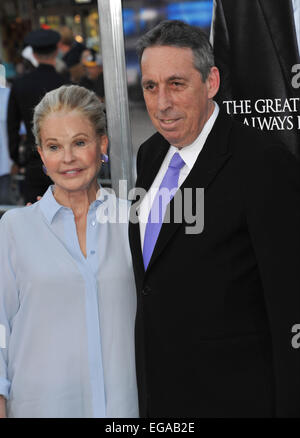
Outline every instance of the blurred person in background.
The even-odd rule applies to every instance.
[[[22,51],[23,65],[24,73],[28,73],[34,70],[39,65],[37,60],[33,53],[33,50],[31,46],[26,46]]]
[[[0,87],[0,152],[0,204],[4,204],[8,205],[12,203],[10,195],[10,189],[11,175],[10,177],[11,167],[12,163],[9,156],[8,146],[7,129],[7,108],[10,90],[9,88],[4,87]]]
[[[20,142],[19,129],[21,121],[25,121],[26,133],[25,158],[23,164],[25,168],[24,197],[24,202],[34,202],[37,196],[43,194],[47,189],[52,181],[43,173],[41,160],[34,148],[34,139],[31,125],[34,108],[46,92],[59,87],[66,82],[62,76],[55,70],[57,51],[57,45],[60,38],[59,33],[52,30],[39,29],[29,33],[25,39],[25,43],[33,48],[33,54],[39,65],[31,72],[15,80],[12,86],[8,104],[8,111],[7,120],[9,144],[10,155],[15,164],[19,166],[19,150]]]
[[[61,64],[56,66],[58,72],[62,73],[66,80],[75,84],[78,84],[81,78],[84,76],[85,72],[83,65],[81,61],[81,56],[83,52],[86,48],[84,44],[80,43],[75,40],[74,35],[72,29],[67,26],[62,26],[59,31],[60,35],[60,40],[58,43],[58,58],[61,62]]]
[[[86,73],[84,77],[80,81],[79,85],[83,86],[95,92],[102,102],[104,99],[104,89],[103,66],[102,59],[101,55],[97,53],[94,49],[87,49],[82,52],[81,61],[85,68]]]

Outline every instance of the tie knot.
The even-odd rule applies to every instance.
[[[181,157],[179,153],[175,153],[170,161],[169,166],[170,167],[172,168],[181,169],[185,164],[184,160]]]

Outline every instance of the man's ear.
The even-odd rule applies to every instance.
[[[216,95],[219,89],[220,83],[220,76],[219,71],[217,67],[213,66],[211,69],[206,81],[207,88],[208,92],[208,98],[211,99]]]

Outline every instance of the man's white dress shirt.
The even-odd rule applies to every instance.
[[[167,170],[170,162],[174,154],[178,151],[185,164],[180,171],[178,183],[178,188],[182,185],[184,181],[193,167],[197,159],[214,124],[219,112],[219,105],[214,101],[215,106],[212,114],[205,124],[199,135],[193,143],[179,150],[177,147],[171,145],[151,186],[140,205],[139,210],[139,220],[140,230],[141,246],[143,249],[145,230],[151,208],[156,194]]]

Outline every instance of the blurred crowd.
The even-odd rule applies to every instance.
[[[16,76],[0,88],[0,205],[22,205],[28,202],[34,202],[37,195],[42,195],[52,181],[43,172],[40,159],[35,149],[34,138],[32,132],[32,120],[33,110],[45,93],[64,84],[77,84],[94,91],[101,101],[105,102],[102,60],[101,54],[92,48],[88,48],[82,43],[75,40],[72,29],[66,26],[61,27],[59,32],[52,30],[46,26],[31,32],[25,37],[22,52],[22,61],[16,65]],[[103,167],[101,178],[106,179],[110,178],[108,164]]]

